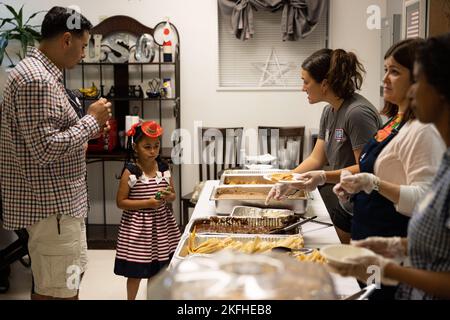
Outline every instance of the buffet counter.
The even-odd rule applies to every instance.
[[[320,248],[326,245],[340,243],[339,239],[335,230],[331,225],[322,224],[315,222],[310,222],[302,225],[302,231],[306,247],[315,248]],[[215,208],[215,202],[209,199],[215,186],[219,185],[219,180],[207,181],[201,193],[193,213],[182,237],[187,237],[193,220],[199,218],[217,215]],[[331,224],[331,220],[318,190],[315,190],[312,194],[313,199],[309,201],[306,216],[317,216],[316,221],[327,223]],[[334,274],[332,274],[333,281],[338,295],[342,297],[348,296],[353,294],[360,290],[358,283],[354,278],[344,277]],[[171,267],[175,266],[180,261],[177,257],[173,257]]]

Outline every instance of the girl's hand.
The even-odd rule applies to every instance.
[[[148,208],[155,209],[159,208],[162,204],[163,200],[158,200],[154,198],[151,198],[147,201],[149,201],[148,206]]]
[[[165,200],[166,202],[170,202],[175,200],[175,194],[172,189],[171,186],[168,186],[168,187],[158,190],[157,194],[155,196],[156,200],[157,199]]]

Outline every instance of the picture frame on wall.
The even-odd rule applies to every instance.
[[[420,37],[425,38],[427,35],[427,0],[403,0],[403,9],[402,34],[402,38],[406,39],[411,38]]]

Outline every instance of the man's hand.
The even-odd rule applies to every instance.
[[[111,113],[111,103],[109,102],[104,98],[100,98],[99,100],[90,105],[87,111],[87,114],[92,115],[96,120],[101,128],[103,128],[106,124],[107,126],[107,121],[111,118],[112,114]]]

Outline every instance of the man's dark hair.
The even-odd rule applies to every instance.
[[[49,39],[61,33],[69,32],[78,36],[83,36],[84,31],[88,31],[93,27],[90,21],[80,13],[72,9],[56,6],[49,10],[45,16],[41,26],[41,30],[42,40]]]

